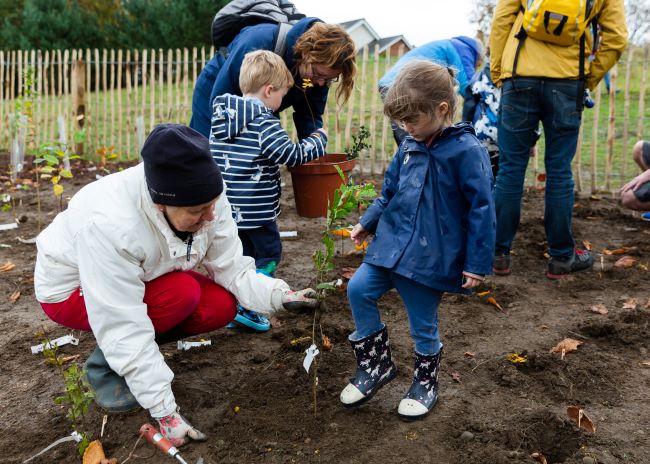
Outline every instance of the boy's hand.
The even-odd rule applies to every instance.
[[[484,277],[479,275],[463,271],[463,281],[462,288],[469,289],[474,288],[481,284],[484,280]]]
[[[350,234],[350,238],[356,245],[361,245],[369,235],[369,232],[363,228],[363,226],[358,222],[353,228]]]

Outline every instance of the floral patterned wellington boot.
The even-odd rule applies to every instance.
[[[427,415],[436,403],[438,398],[438,378],[442,349],[436,355],[425,355],[415,352],[416,357],[413,378],[413,382],[409,390],[399,404],[398,411],[400,418],[407,420],[414,420],[419,419]]]
[[[391,359],[391,355],[387,329],[385,325],[382,329],[362,339],[355,341],[350,340],[357,362],[357,368],[356,375],[343,390],[340,395],[341,402],[347,407],[355,407],[367,402],[383,386],[395,378],[397,374],[397,369]]]

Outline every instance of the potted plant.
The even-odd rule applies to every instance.
[[[351,135],[353,142],[351,146],[346,147],[345,153],[329,153],[318,159],[308,163],[290,168],[297,213],[300,217],[326,217],[328,201],[332,201],[335,191],[340,185],[341,181],[337,168],[342,171],[346,182],[348,174],[354,167],[360,151],[370,147],[369,141],[370,133],[366,126],[361,126],[356,134]]]

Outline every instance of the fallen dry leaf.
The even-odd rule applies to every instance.
[[[270,318],[270,322],[273,328],[278,328],[284,325],[284,321],[283,323],[282,320],[274,316],[271,316]]]
[[[487,300],[488,303],[494,306],[500,310],[504,310],[503,309],[499,304],[494,297],[488,297]]]
[[[601,314],[608,314],[608,310],[606,306],[603,304],[597,304],[592,306],[591,305],[590,310],[593,312]]]
[[[566,338],[560,342],[554,347],[552,348],[550,352],[561,353],[563,358],[565,353],[576,351],[579,345],[584,343],[581,341],[570,338]]]
[[[545,457],[542,453],[536,452],[533,453],[529,456],[536,461],[541,464],[547,464],[547,461]]]
[[[637,266],[637,268],[644,271],[648,271],[648,265],[646,264],[639,263]]]
[[[628,298],[623,304],[623,309],[632,309],[632,310],[636,309],[636,308],[638,304],[636,299],[634,298]]]
[[[634,258],[630,256],[626,255],[619,259],[614,263],[614,267],[621,268],[628,268],[632,267],[637,264],[637,260]]]
[[[345,267],[341,269],[341,276],[346,279],[350,280],[356,271],[358,269],[355,267]]]
[[[537,175],[537,181],[540,182],[545,182],[546,180],[546,175],[545,173],[541,173]]]
[[[455,382],[460,383],[461,381],[461,376],[459,372],[452,372],[451,375],[452,378]]]
[[[471,358],[475,356],[475,353],[473,352],[467,351],[464,353],[464,357]]]
[[[641,365],[643,365],[647,367],[650,367],[650,360],[646,361],[641,362]]]
[[[330,232],[334,235],[337,236],[346,237],[350,237],[351,233],[351,230],[347,228],[340,228],[332,231]]]
[[[104,452],[101,442],[99,440],[95,440],[90,443],[84,452],[82,463],[85,464],[112,464],[117,463],[117,459],[107,459]]]
[[[329,351],[333,348],[333,344],[328,336],[324,335],[322,337],[322,341],[323,349]]]
[[[291,340],[290,343],[293,346],[306,342],[310,341],[312,337],[308,336],[304,336]]]
[[[622,254],[638,252],[638,247],[634,246],[630,246],[632,247],[620,247],[612,250],[608,250],[606,247],[603,251],[603,254],[608,255],[622,255]]]
[[[524,363],[526,362],[526,358],[516,353],[509,353],[506,357],[507,360],[515,364],[519,364]]]
[[[586,414],[583,409],[577,406],[567,406],[567,414],[570,419],[577,424],[578,427],[583,429],[591,433],[595,433],[596,428],[592,421]]]
[[[649,309],[650,309],[650,299],[649,297],[646,303],[645,302],[644,308]]]
[[[477,296],[482,297],[486,296],[490,294],[490,290],[476,293]]]
[[[9,261],[7,261],[4,265],[0,266],[0,272],[7,272],[13,270],[16,266],[15,264]]]
[[[19,291],[15,291],[10,295],[9,300],[12,304],[16,303],[16,302],[20,297],[21,296],[21,292]]]
[[[355,250],[359,251],[363,251],[367,250],[368,244],[367,240],[363,242],[360,245],[354,244]]]
[[[591,242],[586,240],[585,240],[582,242],[585,249],[587,250],[591,250],[592,248],[593,247]]]

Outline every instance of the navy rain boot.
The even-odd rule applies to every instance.
[[[438,378],[442,349],[436,355],[423,355],[417,352],[415,353],[416,357],[413,378],[413,382],[409,390],[401,401],[398,408],[398,414],[400,418],[407,420],[414,420],[419,419],[427,415],[436,403],[438,398]]]
[[[86,372],[86,378],[91,388],[95,395],[94,399],[98,406],[107,412],[120,413],[131,411],[141,407],[130,391],[123,377],[120,376],[111,369],[99,347],[97,347],[89,357],[84,365],[84,369]]]
[[[340,401],[347,407],[356,407],[364,403],[374,396],[378,390],[396,377],[397,369],[391,358],[391,354],[387,329],[385,325],[382,329],[360,340],[354,341],[350,340],[357,362],[357,368],[356,375],[342,391],[340,395]]]

